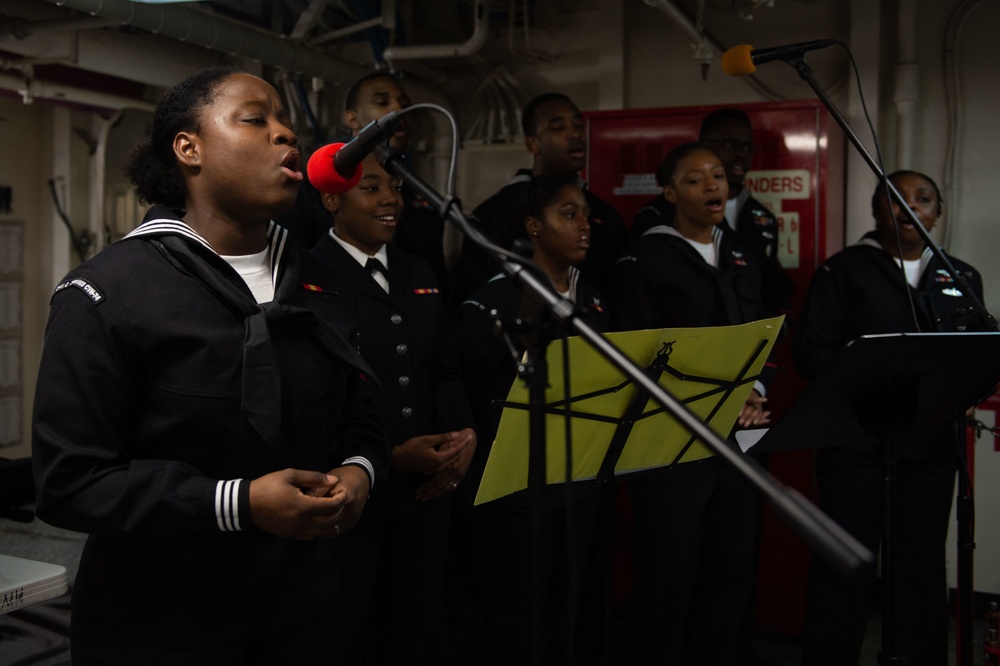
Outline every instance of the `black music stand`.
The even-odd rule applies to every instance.
[[[1000,333],[900,333],[859,337],[844,346],[829,368],[818,377],[752,451],[778,451],[865,444],[882,447],[885,468],[884,513],[882,548],[883,614],[881,663],[902,663],[894,652],[892,624],[894,583],[892,574],[895,555],[895,464],[898,452],[927,444],[955,422],[967,409],[992,393],[1000,379]]]
[[[571,338],[566,347],[574,369],[568,397],[558,372],[551,377],[551,396],[540,407],[543,418],[548,419],[549,484],[563,483],[566,464],[565,443],[560,426],[568,419],[578,423],[571,438],[573,474],[569,475],[574,486],[594,486],[595,514],[595,543],[603,547],[591,569],[603,579],[600,604],[602,618],[590,616],[604,624],[603,644],[592,646],[603,653],[602,663],[611,663],[611,590],[616,478],[623,475],[644,475],[712,455],[698,437],[673,420],[670,414],[651,400],[650,393],[626,378],[614,366],[601,359],[579,339]],[[644,363],[647,378],[668,388],[713,429],[729,433],[781,330],[782,317],[733,326],[646,330],[606,334]],[[501,403],[505,410],[476,504],[528,487],[529,465],[525,422],[532,406],[524,398],[526,390],[515,381],[507,400]],[[564,350],[555,345],[548,350],[550,367],[560,367]],[[503,491],[495,490],[501,482],[506,485]]]

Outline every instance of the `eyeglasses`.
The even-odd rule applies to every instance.
[[[714,140],[707,140],[703,142],[706,144],[719,146],[726,151],[731,153],[742,152],[746,154],[752,154],[756,149],[755,143],[751,141],[741,141],[734,139],[716,139]]]

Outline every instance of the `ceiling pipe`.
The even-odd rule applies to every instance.
[[[710,65],[714,59],[714,51],[722,51],[721,47],[711,39],[693,23],[689,17],[670,0],[643,0],[647,5],[658,9],[680,27],[689,37],[695,45],[695,59],[703,65]],[[710,46],[715,48],[705,48]]]
[[[370,71],[355,64],[333,58],[325,52],[302,47],[290,40],[198,10],[173,4],[159,5],[132,2],[128,0],[46,0],[51,3],[124,25],[132,26],[160,35],[234,56],[244,57],[259,61],[269,66],[337,82],[345,78],[356,78]]]
[[[961,208],[961,196],[963,189],[959,184],[964,152],[964,107],[965,95],[962,85],[962,72],[959,61],[962,32],[971,14],[981,6],[987,6],[988,0],[965,0],[957,6],[949,17],[944,44],[944,60],[943,65],[945,85],[945,99],[947,115],[947,144],[945,170],[942,189],[943,197],[947,204],[947,219],[944,228],[944,248],[949,249],[952,242],[952,231],[957,226],[949,221],[962,219]]]
[[[17,17],[0,17],[0,42],[12,38],[18,40],[24,40],[35,34],[46,32],[70,31],[96,29],[114,25],[114,22],[92,17],[75,17],[63,19],[54,19],[31,21]]]
[[[36,79],[29,82],[17,77],[4,74],[0,74],[0,90],[6,90],[15,91],[21,95],[24,103],[29,104],[36,99],[47,99],[59,102],[81,104],[98,108],[115,110],[126,109],[134,109],[152,112],[156,108],[153,104],[136,99],[58,84],[40,81]]]
[[[474,27],[473,34],[466,42],[458,44],[395,46],[385,49],[383,56],[384,60],[389,63],[399,60],[433,58],[451,58],[471,55],[479,51],[486,43],[488,35],[488,10],[486,0],[474,0]]]
[[[307,33],[314,28],[316,24],[320,21],[323,11],[327,8],[328,0],[311,0],[307,8],[302,11],[297,22],[290,35],[291,38],[297,40],[304,38]]]
[[[712,62],[715,51],[720,53],[726,50],[706,31],[700,32],[689,16],[671,0],[644,0],[646,5],[658,9],[686,33],[693,40],[696,51],[695,58],[704,66],[708,57],[707,63]],[[762,97],[774,101],[780,101],[786,99],[762,83],[755,75],[752,74],[741,78]],[[712,52],[706,55],[703,51],[703,40],[710,46]],[[703,69],[703,78],[706,71]]]
[[[895,70],[894,102],[896,106],[897,125],[896,130],[896,168],[913,168],[914,162],[913,157],[916,132],[916,120],[919,97],[919,79],[917,23],[917,12],[914,0],[901,0],[898,4],[898,29],[899,47],[898,60]]]

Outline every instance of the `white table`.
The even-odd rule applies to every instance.
[[[57,597],[67,592],[68,588],[66,567],[30,560],[0,554],[0,614],[5,614],[42,601]]]

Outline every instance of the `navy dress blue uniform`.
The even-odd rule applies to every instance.
[[[719,259],[719,267],[712,266],[672,227],[661,225],[649,230],[618,263],[612,296],[614,322],[616,330],[636,330],[657,328],[736,325],[763,318],[765,314],[762,303],[760,270],[755,257],[735,236],[719,227],[713,230],[713,240]]]
[[[867,233],[859,242],[832,256],[815,272],[799,323],[793,350],[797,369],[809,380],[823,373],[846,343],[862,335],[917,331],[907,294],[911,295],[921,332],[945,332],[984,330],[975,314],[956,315],[957,307],[971,313],[972,300],[963,295],[928,247],[923,251],[917,288],[906,284],[897,261],[880,246],[876,232]],[[897,506],[896,540],[899,556],[893,574],[897,593],[894,603],[894,634],[897,654],[906,656],[909,664],[942,664],[947,662],[947,597],[945,543],[954,495],[957,433],[950,429],[924,445],[897,452],[896,485]],[[874,568],[861,584],[851,585],[818,557],[810,565],[803,657],[805,664],[857,664],[873,598]],[[875,439],[868,443],[821,450],[817,453],[816,468],[820,508],[873,552],[877,552],[882,533],[883,452]],[[956,270],[971,276],[969,286],[982,303],[982,282],[979,273],[967,263],[948,257]]]
[[[729,466],[712,456],[627,482],[634,512],[635,538],[633,547],[634,581],[626,606],[623,652],[627,664],[735,664],[744,656],[744,621],[752,599],[755,576],[757,503],[753,489]],[[736,325],[762,318],[761,279],[755,255],[720,225],[712,231],[719,267],[712,266],[673,227],[657,226],[648,230],[619,261],[612,301],[613,319],[617,330]]]
[[[521,300],[521,289],[518,284],[502,274],[498,274],[462,303],[462,315],[456,325],[456,334],[466,391],[473,410],[479,443],[473,465],[467,475],[468,487],[474,491],[477,487],[499,425],[502,408],[497,402],[505,400],[516,377],[516,366],[507,347],[493,332],[493,321],[498,318],[509,332],[516,330],[513,323],[518,317]],[[573,301],[588,323],[598,331],[607,331],[610,322],[607,302],[596,288],[583,278],[582,273],[573,269]],[[517,350],[523,353],[523,346],[514,333],[509,333]],[[496,310],[497,316],[490,315],[492,310]]]
[[[615,260],[627,249],[628,234],[621,214],[610,204],[589,190],[585,181],[578,179],[578,185],[583,191],[591,211],[589,221],[591,233],[591,244],[585,259],[579,266],[581,273],[601,293],[608,294]],[[505,248],[511,247],[523,222],[520,212],[531,181],[531,170],[521,169],[509,183],[474,209],[469,222],[494,243]],[[459,257],[453,271],[451,300],[456,310],[461,309],[461,303],[499,271],[497,263],[479,247],[471,243],[463,243]]]
[[[422,259],[430,265],[442,294],[446,299],[449,292],[450,277],[444,254],[443,242],[446,222],[430,203],[415,194],[408,188],[404,188],[404,211],[397,223],[397,228],[390,245]]]
[[[389,293],[329,232],[312,251],[333,267],[357,297],[359,315],[358,344],[361,354],[372,366],[383,387],[377,405],[393,447],[416,436],[453,432],[474,426],[462,383],[461,372],[442,297],[433,271],[428,263],[390,245],[386,246]],[[373,621],[372,646],[367,663],[439,663],[444,613],[449,516],[449,496],[424,501],[416,500],[416,489],[428,479],[423,475],[391,468],[385,487],[367,506],[361,522],[354,531],[333,543],[334,557],[353,574],[344,596],[359,609],[358,619]],[[356,632],[367,636],[369,627],[357,626]]]
[[[793,283],[779,261],[779,246],[778,221],[768,208],[751,196],[745,187],[736,197],[737,212],[735,224],[726,226],[738,239],[742,246],[754,254],[761,274],[761,300],[769,317],[790,312]],[[675,207],[659,194],[636,213],[630,232],[632,238],[638,238],[655,226],[671,224],[675,213]]]
[[[275,301],[259,306],[240,276],[170,210],[153,208],[142,227],[70,272],[53,294],[34,407],[33,448],[38,517],[56,526],[89,533],[72,596],[71,644],[75,663],[135,663],[132,645],[152,650],[160,659],[144,663],[227,663],[215,649],[230,651],[237,645],[263,645],[269,641],[323,623],[322,633],[338,634],[343,611],[336,567],[323,543],[276,538],[253,527],[249,510],[249,480],[289,467],[325,472],[346,462],[366,468],[377,489],[388,467],[388,444],[371,404],[369,368],[345,338],[353,329],[354,302],[321,263],[286,246],[284,230],[272,225],[269,234]],[[272,360],[257,377],[244,364],[252,342]],[[266,403],[254,402],[252,383],[259,379]],[[259,337],[258,317],[267,317],[266,336]]]
[[[449,275],[444,255],[443,242],[445,222],[430,203],[415,195],[411,189],[403,188],[405,213],[399,220],[391,244],[428,262],[432,268],[442,291],[447,294]],[[306,249],[314,247],[330,230],[332,221],[329,213],[323,205],[320,193],[308,180],[302,183],[295,202],[290,210],[278,218],[277,222],[290,231],[290,240]],[[346,143],[350,138],[339,139]]]
[[[492,665],[530,663],[531,558],[532,554],[529,532],[531,505],[525,491],[472,508],[476,547],[476,564],[487,626],[482,663]],[[503,408],[497,402],[505,400],[516,377],[516,363],[507,345],[493,333],[495,319],[501,320],[519,354],[525,350],[515,331],[521,303],[521,289],[514,281],[500,274],[464,301],[456,331],[466,389],[475,414],[478,445],[473,465],[459,489],[467,506],[471,506],[499,425]],[[572,510],[568,509],[563,486],[547,487],[547,527],[550,538],[549,559],[551,637],[545,657],[547,664],[562,664],[568,630],[567,617],[573,618],[578,642],[576,663],[583,664],[600,660],[599,652],[582,647],[600,639],[601,625],[587,625],[598,617],[593,605],[602,602],[601,586],[592,584],[594,571],[603,572],[595,558],[595,520],[598,507],[597,488],[573,486]],[[601,294],[572,268],[570,288],[579,316],[598,332],[608,330],[608,308]],[[576,564],[576,578],[568,581],[567,564],[572,555]],[[572,519],[573,543],[565,538]],[[576,599],[576,605],[567,604],[569,599]]]

